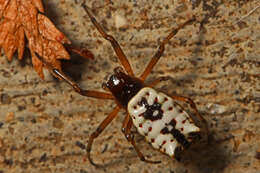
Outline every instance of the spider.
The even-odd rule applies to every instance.
[[[120,67],[115,68],[113,73],[105,84],[105,89],[110,91],[111,93],[83,89],[62,72],[45,63],[54,75],[62,79],[72,86],[75,91],[84,96],[97,98],[100,99],[114,99],[117,105],[113,110],[103,121],[90,136],[86,150],[88,159],[93,166],[101,166],[93,161],[90,155],[91,150],[94,139],[98,137],[101,133],[112,121],[117,115],[121,108],[125,109],[127,113],[121,129],[127,140],[131,143],[140,159],[148,163],[160,163],[160,161],[147,160],[137,146],[131,131],[133,125],[137,128],[138,132],[145,137],[148,142],[155,148],[168,155],[173,158],[179,159],[183,150],[188,148],[193,143],[201,138],[201,131],[199,127],[195,125],[194,120],[185,112],[181,106],[173,100],[183,101],[189,104],[195,112],[197,117],[204,123],[207,131],[207,122],[199,113],[194,102],[188,97],[173,95],[169,96],[152,88],[152,87],[164,79],[160,78],[154,81],[149,85],[143,83],[161,57],[164,51],[165,46],[173,36],[175,36],[180,29],[192,23],[195,19],[193,18],[187,21],[171,31],[167,37],[163,40],[158,49],[139,78],[135,77],[129,62],[117,41],[115,40],[113,36],[107,34],[91,13],[89,9],[86,5],[82,4],[83,8],[89,17],[92,23],[102,36],[102,37],[110,42],[116,54],[124,69],[124,70]]]

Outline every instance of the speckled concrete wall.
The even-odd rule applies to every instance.
[[[32,66],[29,55],[21,63],[16,59],[9,63],[2,53],[0,61],[0,173],[33,172],[37,173],[50,172],[83,173],[102,172],[177,173],[212,173],[216,172],[227,173],[258,173],[260,169],[260,38],[260,8],[256,9],[252,14],[240,21],[238,20],[260,4],[259,0],[244,1],[196,0],[170,0],[134,1],[106,0],[108,1],[88,1],[87,3],[93,10],[94,14],[107,31],[115,37],[119,42],[130,61],[136,75],[140,75],[142,71],[155,52],[160,42],[170,31],[193,15],[196,15],[196,22],[182,29],[170,42],[167,46],[163,57],[155,67],[148,79],[149,82],[161,76],[169,76],[171,80],[160,83],[156,88],[170,94],[179,94],[192,98],[197,105],[200,112],[209,123],[209,144],[202,142],[191,148],[185,153],[180,163],[153,149],[143,138],[135,132],[136,140],[139,148],[150,160],[162,160],[161,164],[154,165],[141,162],[137,156],[133,148],[125,139],[120,129],[126,112],[122,110],[117,117],[100,136],[93,145],[92,156],[96,162],[105,164],[105,168],[97,169],[88,162],[85,151],[75,144],[78,143],[87,144],[90,135],[115,105],[114,101],[100,100],[83,97],[74,92],[65,82],[60,82],[55,79],[46,71],[46,78],[43,82],[37,75]],[[113,70],[119,63],[109,43],[103,39],[93,26],[80,5],[80,1],[62,0],[58,1],[44,0],[46,13],[57,26],[61,30],[77,45],[81,45],[92,51],[95,56],[95,60],[85,60],[74,55],[71,62],[64,62],[63,69],[84,88],[102,90],[101,85],[107,75],[111,74]]]

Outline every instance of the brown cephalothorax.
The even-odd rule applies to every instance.
[[[132,97],[134,97],[137,93],[138,91],[144,87],[144,85],[142,81],[134,77],[130,76],[126,74],[118,68],[117,68],[114,70],[115,72],[109,79],[106,83],[106,86],[111,92],[115,98],[122,106],[126,108],[128,103]]]
[[[183,101],[189,104],[195,111],[197,117],[205,124],[206,132],[208,131],[206,121],[199,113],[193,101],[186,97],[173,95],[169,96],[163,93],[159,92],[152,88],[156,84],[165,78],[156,79],[151,85],[143,83],[164,52],[164,47],[175,34],[183,27],[190,24],[194,21],[194,17],[182,24],[171,32],[161,43],[157,52],[156,52],[139,78],[135,77],[129,62],[116,40],[110,35],[106,33],[90,12],[87,6],[82,5],[92,22],[102,36],[110,42],[119,60],[123,66],[126,73],[120,68],[116,68],[104,86],[112,92],[110,93],[81,89],[76,83],[71,80],[63,73],[47,64],[48,67],[52,69],[53,73],[63,79],[73,87],[75,91],[84,96],[106,99],[112,99],[116,101],[117,105],[109,115],[104,119],[95,132],[91,135],[86,149],[87,151],[87,156],[92,165],[99,166],[90,158],[90,153],[93,142],[114,118],[122,107],[127,111],[127,115],[124,120],[122,127],[122,131],[127,139],[133,146],[141,160],[150,163],[158,163],[161,161],[155,161],[147,160],[136,145],[131,129],[134,124],[138,131],[138,132],[145,137],[148,142],[155,148],[168,155],[177,159],[179,159],[181,152],[188,147],[194,142],[200,139],[201,129],[197,126],[196,126],[191,116],[186,113],[181,106],[177,104],[174,100]]]

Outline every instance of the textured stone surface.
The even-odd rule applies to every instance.
[[[140,75],[142,71],[155,52],[160,42],[170,31],[193,15],[196,15],[196,22],[180,31],[167,46],[163,57],[155,67],[148,79],[150,81],[161,76],[169,76],[171,80],[159,84],[156,88],[170,94],[176,93],[192,98],[197,105],[200,112],[208,122],[210,133],[210,141],[208,145],[202,142],[191,148],[185,153],[182,161],[178,162],[155,150],[137,133],[136,138],[138,146],[147,157],[152,160],[162,160],[161,164],[153,165],[144,163],[140,161],[131,145],[125,139],[120,129],[125,115],[125,110],[120,111],[119,115],[94,143],[92,152],[92,156],[96,162],[105,164],[105,168],[97,169],[90,164],[86,158],[86,152],[79,147],[79,143],[86,144],[90,135],[115,105],[114,101],[100,100],[83,97],[74,92],[66,83],[57,81],[46,72],[46,80],[42,81],[37,75],[32,66],[28,56],[21,63],[16,59],[9,63],[2,53],[0,61],[0,172],[8,173],[29,172],[70,172],[86,173],[95,172],[188,173],[206,173],[210,172],[237,173],[257,173],[260,169],[260,42],[260,8],[243,20],[237,23],[239,19],[259,4],[259,0],[245,1],[220,1],[216,0],[166,1],[118,1],[90,1],[86,2],[93,10],[94,14],[107,31],[117,39],[129,59],[136,75]],[[64,62],[64,70],[84,88],[102,90],[101,85],[107,75],[112,73],[114,67],[119,65],[115,55],[109,43],[103,39],[91,23],[80,6],[80,1],[61,0],[57,1],[45,0],[45,5],[47,14],[53,21],[75,44],[85,46],[95,54],[95,61],[86,60],[74,56],[71,62]]]

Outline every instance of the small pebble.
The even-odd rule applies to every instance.
[[[15,116],[13,112],[8,112],[10,113],[7,113],[5,120],[6,122],[10,122],[10,121],[14,120]]]
[[[127,23],[125,17],[124,17],[120,15],[116,14],[115,17],[115,24],[116,28],[120,28],[125,27]]]
[[[211,103],[207,104],[207,106],[206,106],[210,113],[213,114],[221,114],[225,112],[226,111],[226,107],[222,105],[218,104]]]

